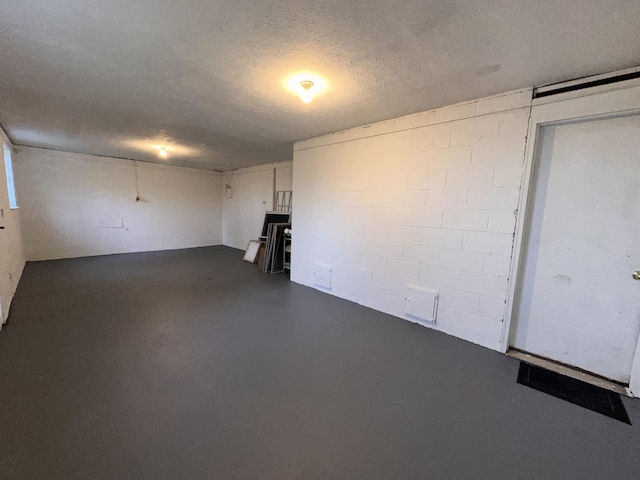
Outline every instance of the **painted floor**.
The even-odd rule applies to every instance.
[[[208,248],[31,263],[26,266],[7,324],[0,334],[0,476],[1,480],[34,479],[364,479],[640,479],[640,400],[624,399],[633,427],[517,384],[518,361],[452,337],[292,283],[284,275],[267,275],[241,260],[242,252],[224,247]]]

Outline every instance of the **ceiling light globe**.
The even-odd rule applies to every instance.
[[[309,103],[313,100],[313,96],[312,92],[308,91],[302,91],[300,95],[301,100],[305,103]]]

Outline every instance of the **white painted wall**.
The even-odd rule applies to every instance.
[[[20,209],[10,209],[7,188],[6,176],[3,159],[0,158],[0,224],[6,228],[0,231],[0,326],[6,322],[9,313],[9,309],[25,264],[21,228]],[[0,130],[0,141],[4,141],[10,146],[12,145]],[[22,197],[18,197],[19,206]]]
[[[26,258],[30,261],[120,253],[186,248],[221,244],[222,238],[222,177],[220,173],[173,166],[136,162],[126,160],[26,147],[20,147],[14,158],[16,185],[20,201]],[[141,201],[136,202],[136,177]]]
[[[405,288],[408,283],[438,290],[440,297],[435,328],[499,351],[503,326],[508,279],[531,99],[531,90],[524,90],[396,119],[296,143],[294,147],[293,189],[295,193],[293,213],[292,280],[313,287],[314,264],[321,263],[332,265],[332,287],[330,293],[402,318]]]
[[[274,169],[276,173],[276,190],[292,190],[292,170],[293,162],[288,161],[235,170],[224,173],[223,182],[223,245],[244,250],[251,239],[257,239],[261,232],[265,212],[273,210],[274,182]],[[229,199],[226,192],[226,185],[231,185],[233,197]]]

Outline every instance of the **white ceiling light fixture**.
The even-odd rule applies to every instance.
[[[314,93],[312,90],[314,86],[314,82],[310,80],[304,80],[300,82],[300,86],[302,89],[300,92],[300,96],[301,100],[305,103],[310,103],[313,99]]]
[[[315,72],[308,70],[304,71],[300,71],[289,76],[283,81],[283,86],[297,97],[304,103],[307,104],[316,98],[326,93],[329,87],[329,82],[322,76]]]
[[[168,156],[168,152],[174,148],[162,145],[152,145],[153,148],[157,150],[160,157],[165,158]]]

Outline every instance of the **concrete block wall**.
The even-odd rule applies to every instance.
[[[514,233],[532,91],[523,90],[396,119],[296,143],[294,147],[293,189],[296,193],[293,212],[292,281],[314,287],[313,271],[316,263],[332,266],[332,288],[326,292],[408,320],[417,320],[402,313],[407,284],[429,287],[440,292],[436,323],[426,325],[496,350],[500,348]]]
[[[249,241],[258,238],[262,228],[265,212],[273,209],[274,184],[274,171],[275,173],[275,187],[277,191],[284,190],[291,190],[292,184],[292,161],[287,161],[262,165],[225,172],[223,178],[223,244],[238,249],[246,249]],[[231,187],[232,197],[228,197],[226,190],[227,185]]]
[[[187,168],[26,147],[19,147],[14,162],[17,194],[19,199],[26,259],[30,261],[120,253],[186,248],[222,244],[222,177],[221,173]],[[140,201],[135,201],[139,191]]]

